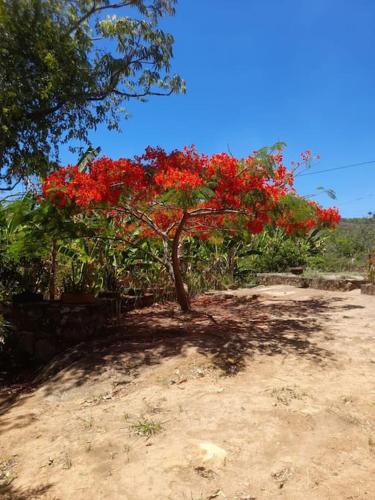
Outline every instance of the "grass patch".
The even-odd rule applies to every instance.
[[[14,479],[16,477],[13,471],[13,467],[15,466],[15,460],[12,459],[10,460],[0,462],[0,488],[8,486]]]
[[[285,405],[285,406],[289,406],[292,400],[302,400],[306,395],[306,393],[302,392],[296,387],[292,387],[284,386],[286,387],[274,388],[270,394],[276,399],[277,403]]]
[[[164,429],[161,423],[150,420],[144,419],[137,422],[131,425],[131,429],[135,435],[144,437],[149,438],[159,433]]]

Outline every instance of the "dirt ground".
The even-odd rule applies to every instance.
[[[42,370],[28,392],[4,391],[0,406],[0,499],[123,499],[127,500],[294,499],[375,499],[375,297],[361,295],[358,291],[342,293],[278,286],[205,294],[194,301],[195,313],[182,316],[172,304],[131,312],[122,326],[110,338],[79,346]]]

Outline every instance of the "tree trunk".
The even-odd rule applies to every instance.
[[[172,264],[175,287],[177,300],[183,312],[187,312],[190,311],[190,303],[189,296],[182,278],[178,253],[180,238],[183,228],[188,216],[184,214],[177,229],[173,240],[172,249]]]

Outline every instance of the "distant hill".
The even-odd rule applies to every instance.
[[[317,266],[323,269],[330,271],[346,271],[365,270],[367,266],[369,253],[375,252],[375,217],[367,218],[346,218],[341,221],[336,231],[330,231],[324,234],[325,241],[324,250]]]

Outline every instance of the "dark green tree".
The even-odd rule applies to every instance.
[[[174,38],[158,27],[161,16],[174,14],[175,0],[49,0],[0,0],[0,189],[11,188],[11,184],[34,174],[44,174],[58,159],[58,146],[63,142],[84,143],[89,144],[88,132],[104,121],[110,129],[118,129],[120,113],[124,111],[124,102],[133,99],[143,100],[150,95],[167,95],[184,90],[184,82],[179,76],[169,74]]]

